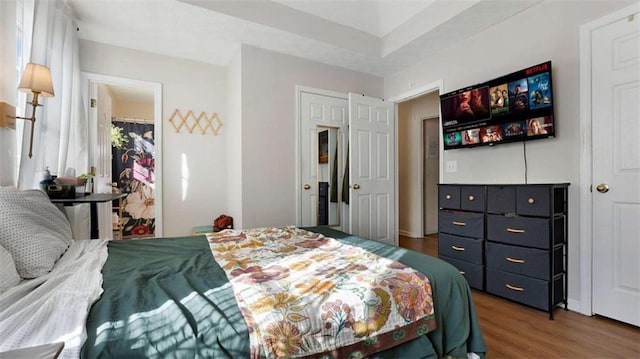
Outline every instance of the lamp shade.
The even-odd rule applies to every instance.
[[[48,97],[53,97],[54,93],[50,69],[43,65],[32,63],[27,63],[18,87],[19,91],[39,93],[43,96]]]

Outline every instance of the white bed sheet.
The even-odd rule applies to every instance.
[[[55,265],[51,272],[36,279],[24,280],[0,296],[0,352],[62,341],[66,344],[59,358],[78,358],[81,347],[86,338],[85,321],[92,304],[97,300],[102,292],[102,268],[107,258],[107,240],[76,240]]]

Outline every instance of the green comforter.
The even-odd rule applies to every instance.
[[[204,236],[189,237],[145,240],[114,241],[109,244],[109,256],[103,269],[104,293],[91,309],[86,324],[88,338],[83,346],[82,358],[249,358],[249,344],[247,327],[235,301],[234,295],[224,272],[215,261]],[[432,286],[437,329],[424,336],[372,356],[372,358],[433,358],[446,356],[465,357],[468,351],[484,356],[486,349],[478,324],[468,284],[455,268],[437,258],[353,236],[332,229],[314,227],[309,229],[390,258],[415,268],[429,277]]]

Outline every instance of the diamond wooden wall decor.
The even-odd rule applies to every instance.
[[[177,134],[179,133],[183,127],[187,130],[189,134],[192,134],[195,129],[198,128],[202,134],[206,134],[209,129],[214,136],[217,135],[223,124],[216,112],[212,113],[210,117],[204,112],[202,112],[197,116],[190,110],[183,116],[178,109],[174,109],[168,120],[172,125]]]

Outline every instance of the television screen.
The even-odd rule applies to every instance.
[[[483,83],[454,91],[440,96],[444,142],[444,150],[544,138],[553,137],[555,133],[553,110],[551,65],[549,61]]]

